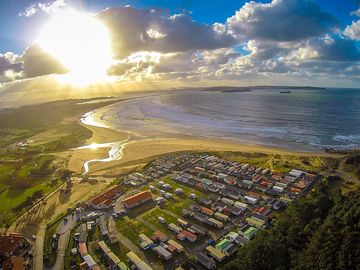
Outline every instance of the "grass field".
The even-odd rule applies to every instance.
[[[27,198],[32,196],[36,191],[42,191],[44,195],[50,192],[53,188],[46,183],[42,183],[29,188],[23,191],[19,190],[10,191],[7,189],[0,194],[0,214],[1,212],[0,219],[0,226],[8,227],[12,221],[17,217],[19,213],[12,210],[14,208],[20,205],[25,202]]]
[[[245,163],[252,164],[280,172],[286,172],[294,168],[302,169],[309,171],[319,171],[325,168],[337,168],[339,161],[338,159],[329,157],[320,157],[316,156],[312,157],[308,156],[286,155],[274,154],[256,153],[234,152],[217,152],[213,154],[215,154],[230,160],[233,160],[241,163]]]
[[[113,253],[117,255],[120,260],[126,264],[127,264],[127,259],[126,254],[131,250],[128,250],[126,246],[125,246],[120,242],[112,244],[108,243],[107,242],[108,247],[112,250]]]
[[[98,103],[86,103],[86,101],[94,101],[95,99],[87,100],[73,100],[57,101],[12,109],[0,110],[0,213],[0,226],[8,227],[20,212],[31,206],[34,193],[45,195],[56,187],[62,173],[67,167],[67,160],[60,153],[81,145],[92,136],[92,132],[78,123],[78,118],[85,113],[94,109],[110,104],[115,100],[104,100]]]
[[[134,243],[137,244],[139,240],[139,234],[143,233],[147,235],[150,235],[154,232],[144,224],[134,218],[130,218],[126,216],[126,217],[121,218],[116,221],[116,226],[117,230]]]
[[[0,150],[0,210],[2,214],[0,218],[0,226],[8,226],[19,212],[31,205],[29,200],[35,192],[41,191],[44,196],[54,189],[60,182],[61,171],[66,170],[66,160],[53,154],[48,154],[57,151],[61,151],[82,144],[91,134],[91,132],[75,122],[72,124],[66,124],[61,137],[54,138],[58,140],[33,146],[30,144],[26,147],[19,148],[16,144],[11,146],[6,150]],[[34,134],[21,132],[21,138],[26,134]],[[11,135],[11,141],[15,140],[15,135]],[[21,210],[16,209],[20,206]]]
[[[171,223],[177,223],[177,219],[174,217],[166,213],[160,209],[156,208],[153,209],[141,215],[141,218],[152,224],[160,229],[165,232],[163,229],[164,226],[159,222],[158,217],[160,217],[160,216],[164,218],[168,224]]]

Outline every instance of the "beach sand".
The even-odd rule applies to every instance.
[[[115,175],[123,172],[124,167],[131,168],[132,166],[145,165],[152,157],[163,154],[168,153],[193,150],[194,151],[234,151],[289,155],[304,156],[332,156],[323,152],[305,152],[288,150],[280,148],[258,145],[238,144],[240,143],[219,139],[198,138],[183,136],[184,137],[170,138],[149,139],[143,140],[131,141],[125,145],[123,157],[119,160],[115,160],[107,162],[94,162],[89,165],[90,175],[106,174]],[[79,173],[83,173],[83,164],[87,161],[93,159],[99,159],[108,157],[109,148],[103,148],[99,149],[76,149],[69,161],[69,169]],[[93,136],[85,144],[98,143],[105,143],[121,141],[128,137],[127,132],[120,132],[106,128],[89,126],[85,126],[93,132]]]
[[[93,159],[103,159],[108,157],[108,151],[110,150],[110,146],[105,148],[91,149],[87,148],[81,149],[74,149],[69,160],[68,165],[68,169],[76,172],[77,173],[83,173],[83,166],[86,161]],[[89,145],[94,143],[97,144],[108,143],[125,140],[129,134],[116,131],[106,128],[84,125],[82,125],[92,131],[92,137],[85,142],[85,145]]]

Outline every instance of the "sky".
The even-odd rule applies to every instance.
[[[24,0],[10,1],[0,0],[0,91],[13,91],[31,82],[32,88],[38,88],[54,74],[61,74],[66,72],[60,60],[43,50],[38,38],[47,22],[59,12],[70,8],[91,15],[104,24],[109,31],[111,40],[112,61],[106,73],[118,83],[129,89],[135,83],[138,89],[156,87],[160,88],[198,85],[305,85],[335,87],[359,87],[360,77],[360,0],[258,0],[254,1],[238,0],[127,0],[51,0],[29,1]],[[86,65],[91,65],[99,60],[89,55]]]

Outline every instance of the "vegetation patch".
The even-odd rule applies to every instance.
[[[342,195],[339,189],[329,188],[328,184],[332,181],[320,181],[308,196],[296,199],[277,219],[276,223],[270,230],[260,231],[252,241],[239,249],[235,259],[226,265],[225,269],[356,269],[360,262],[360,228],[359,224],[360,216],[360,189]]]
[[[130,218],[126,216],[126,217],[121,218],[116,221],[116,226],[117,230],[130,240],[135,244],[138,245],[139,235],[143,233],[147,235],[150,235],[154,232],[144,224],[134,218]]]

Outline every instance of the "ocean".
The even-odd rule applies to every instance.
[[[273,146],[295,150],[316,151],[326,147],[334,147],[351,148],[360,146],[360,90],[354,89],[298,90],[291,90],[291,93],[280,93],[280,89],[267,89],[248,92],[198,91],[191,90],[183,91],[160,92],[139,95],[135,97],[92,112],[100,124],[129,132],[138,139],[143,139],[160,137],[174,137],[184,135],[200,137],[228,139],[235,142]]]

